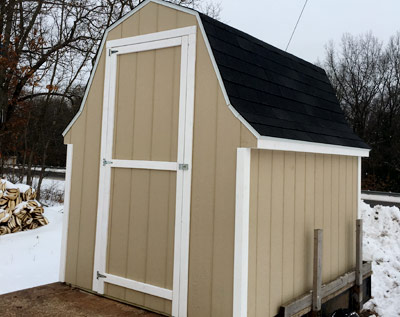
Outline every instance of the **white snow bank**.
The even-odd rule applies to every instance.
[[[361,205],[361,213],[364,224],[364,260],[372,261],[372,267],[373,271],[372,280],[372,294],[373,298],[363,307],[366,309],[373,309],[381,316],[385,317],[400,316],[400,210],[396,207],[390,207],[376,206],[373,208],[363,202]]]
[[[60,252],[61,246],[63,206],[45,208],[45,216],[49,221],[48,225],[32,230],[0,236],[0,252],[1,256],[0,267],[0,294],[3,294],[23,289],[34,287],[59,281]]]

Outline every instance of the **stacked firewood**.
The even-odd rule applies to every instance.
[[[34,229],[48,224],[48,220],[43,215],[44,210],[40,203],[35,200],[36,196],[36,191],[29,186],[21,184],[15,185],[5,180],[0,179],[0,235]]]

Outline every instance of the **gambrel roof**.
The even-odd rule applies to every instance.
[[[196,16],[198,22],[225,97],[227,104],[238,118],[258,139],[258,148],[265,148],[296,151],[361,156],[368,156],[369,148],[353,131],[346,121],[328,77],[323,69],[268,44],[256,38],[196,11],[162,0],[146,0],[107,29],[99,49],[101,51],[104,47],[108,32],[146,5],[152,2],[167,6]],[[79,112],[64,131],[63,136],[67,133],[82,112],[95,71],[92,71]],[[98,54],[94,69],[96,69],[100,54]]]
[[[260,135],[288,139],[361,148],[369,148],[351,129],[346,121],[328,77],[323,69],[272,46],[247,34],[200,13],[201,19],[231,104],[239,113]]]

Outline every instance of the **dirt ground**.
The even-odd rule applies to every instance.
[[[57,317],[68,316],[86,316],[84,317],[97,316],[101,317],[110,316],[130,316],[153,317],[159,317],[160,315],[143,310],[111,300],[75,289],[60,283],[52,284],[2,295],[0,295],[0,316],[36,317],[59,316]]]

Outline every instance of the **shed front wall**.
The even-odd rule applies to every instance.
[[[323,229],[323,283],[329,282],[355,267],[355,222],[357,215],[358,185],[358,157],[262,150],[252,150],[251,157],[249,245],[248,316],[275,316],[282,304],[307,292],[312,289],[313,243],[314,229]]]
[[[188,316],[232,316],[234,238],[236,151],[237,147],[256,147],[256,139],[232,113],[227,106],[198,24],[195,16],[153,3],[150,3],[109,32],[107,40],[134,36],[194,25],[198,25],[196,53],[194,133],[193,142],[192,185],[190,239]],[[92,285],[98,192],[101,130],[105,59],[105,52],[103,49],[82,113],[65,137],[65,144],[73,144],[72,180],[67,247],[66,282],[84,289],[91,289]],[[112,285],[105,288],[105,294],[128,302],[140,295]],[[170,307],[148,297],[144,305],[149,308],[165,312],[170,311]]]

